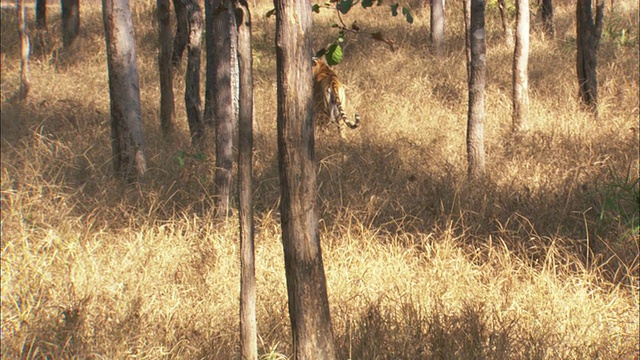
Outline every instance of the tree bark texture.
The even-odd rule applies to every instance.
[[[436,53],[439,57],[443,55],[443,49],[445,38],[444,32],[445,30],[445,23],[444,0],[431,0],[431,13],[430,20],[431,40]]]
[[[175,104],[173,84],[172,50],[171,45],[173,41],[170,18],[170,4],[169,0],[157,0],[157,12],[159,40],[159,53],[158,57],[160,86],[160,124],[163,135],[167,136],[171,134],[174,128],[175,108]]]
[[[592,4],[591,0],[577,0],[577,19],[576,23],[577,29],[577,72],[579,87],[579,97],[582,103],[588,106],[593,112],[597,113],[598,94],[597,67],[597,51],[602,30],[604,7],[604,0],[598,0],[596,10],[596,18],[594,23],[592,11]]]
[[[143,134],[142,130],[138,71],[137,67],[134,29],[128,0],[102,0],[107,56],[110,98],[111,102],[111,135],[115,173],[128,181],[132,181],[145,174],[146,169],[146,163],[143,151]]]
[[[498,0],[498,3],[503,29],[505,36],[505,40],[508,46],[511,47],[514,45],[513,32],[510,24],[508,18],[505,0]]]
[[[485,112],[484,106],[485,102],[486,58],[485,8],[485,0],[471,0],[470,42],[471,52],[471,60],[469,84],[469,102],[467,136],[468,176],[472,179],[484,176],[485,162],[485,157],[483,123]]]
[[[513,84],[512,105],[513,103],[512,123],[514,132],[518,132],[527,128],[528,124],[529,101],[528,84],[528,67],[529,47],[530,19],[529,0],[516,0],[516,38],[513,63],[513,76],[512,80]]]
[[[470,25],[471,17],[471,0],[462,0],[463,8],[464,23],[465,37],[465,49],[467,69],[467,79],[468,83],[470,82],[471,70],[471,50],[470,35],[470,31],[471,23]]]
[[[23,0],[16,0],[16,7],[18,22],[18,33],[20,41],[21,58],[20,65],[20,82],[19,93],[18,95],[20,100],[25,100],[28,95],[30,87],[29,65],[30,51],[30,41],[27,29],[27,24],[26,9]]]
[[[253,108],[252,55],[251,38],[251,18],[248,4],[246,0],[235,0],[234,4],[237,29],[237,60],[240,79],[239,88],[240,95],[239,108],[239,138],[238,161],[238,187],[239,209],[241,264],[240,324],[241,359],[246,360],[258,360],[257,341],[255,259],[252,186]]]
[[[69,49],[73,45],[79,34],[80,22],[80,17],[79,0],[61,0],[61,14],[62,20],[63,42],[63,49]]]
[[[207,21],[209,27],[206,32],[211,35],[212,39],[208,39],[207,60],[207,82],[205,112],[208,122],[215,122],[216,134],[216,170],[214,179],[216,190],[216,215],[220,217],[228,217],[233,159],[233,131],[235,119],[232,103],[233,99],[231,83],[231,34],[235,32],[235,20],[231,0],[206,0],[208,5]]]
[[[542,0],[541,9],[542,20],[543,26],[543,30],[549,37],[553,38],[555,34],[554,19],[553,5],[552,0]]]
[[[36,27],[38,30],[42,30],[46,29],[46,0],[36,0],[35,7]]]
[[[176,33],[173,42],[172,64],[176,68],[180,66],[183,54],[189,40],[189,31],[188,16],[185,4],[183,0],[173,0],[175,15],[176,13]]]
[[[318,217],[316,209],[316,168],[315,164],[311,61],[313,53],[311,43],[311,0],[275,0],[276,16],[276,46],[278,114],[277,124],[278,134],[279,166],[281,193],[281,221],[290,318],[293,338],[294,358],[299,360],[314,359],[335,359],[336,357],[318,229]]]
[[[185,104],[192,144],[195,149],[202,152],[204,145],[204,137],[205,133],[200,92],[201,41],[204,24],[202,16],[202,11],[197,0],[182,0],[186,8],[189,32],[188,43],[187,66],[185,84]]]

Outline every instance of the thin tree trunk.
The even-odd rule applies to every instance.
[[[61,0],[61,14],[62,20],[63,42],[63,49],[69,49],[74,44],[79,34],[80,22],[80,17],[79,0]]]
[[[145,157],[143,151],[143,136],[142,131],[138,72],[137,67],[134,31],[129,2],[128,0],[102,0],[107,56],[110,98],[111,102],[111,134],[114,168],[116,174],[128,181],[132,181],[144,175],[146,168]]]
[[[172,58],[172,63],[175,68],[179,67],[185,49],[189,40],[189,31],[188,16],[185,4],[182,0],[173,0],[174,8],[176,15],[176,33],[174,38]]]
[[[471,0],[462,0],[463,6],[464,25],[465,35],[465,49],[467,69],[467,82],[470,83],[471,71],[471,56],[470,29],[471,25],[470,21],[471,17]]]
[[[240,93],[239,110],[238,184],[240,235],[241,267],[240,323],[241,358],[245,360],[257,360],[258,356],[257,343],[255,263],[253,208],[252,189],[253,103],[251,28],[251,19],[247,0],[235,0],[234,4],[237,27],[237,55],[240,79],[239,88]]]
[[[207,83],[205,113],[209,122],[215,121],[216,129],[216,170],[214,179],[216,190],[216,216],[225,217],[229,215],[229,204],[233,158],[233,131],[235,119],[232,106],[233,99],[230,74],[231,70],[231,28],[235,21],[232,17],[231,0],[207,0],[209,8],[207,16],[211,21],[207,33],[213,37],[209,42],[207,69]]]
[[[278,117],[277,122],[280,183],[281,189],[281,221],[290,318],[292,329],[294,356],[296,360],[317,359],[335,359],[336,356],[318,228],[318,217],[316,209],[316,170],[315,161],[311,62],[313,53],[311,43],[311,0],[275,0],[276,14],[276,46]]]
[[[470,34],[471,60],[469,90],[469,103],[467,137],[468,175],[470,179],[481,178],[484,174],[485,166],[484,134],[483,130],[485,94],[486,64],[486,46],[485,21],[485,0],[471,0],[471,15]]]
[[[175,103],[173,85],[173,69],[171,61],[172,51],[171,45],[173,41],[170,20],[170,4],[169,0],[157,0],[157,13],[158,21],[159,43],[160,50],[158,57],[160,84],[160,123],[162,132],[165,137],[172,133],[174,128],[175,108]]]
[[[45,30],[46,28],[46,0],[36,0],[35,6],[36,28],[39,30]]]
[[[576,23],[577,29],[577,71],[579,86],[579,96],[581,101],[597,115],[598,92],[597,67],[597,51],[601,34],[603,21],[604,4],[604,0],[598,0],[597,7],[595,24],[592,13],[592,4],[591,0],[578,0],[577,5],[577,19]]]
[[[430,20],[431,40],[436,53],[439,57],[443,55],[443,49],[445,38],[444,32],[445,30],[445,23],[444,0],[431,0],[431,15]]]
[[[189,40],[185,88],[185,103],[192,144],[197,151],[202,151],[204,146],[204,126],[200,93],[200,76],[201,54],[201,41],[204,22],[203,24],[202,12],[197,0],[182,0],[186,8],[189,27]]]
[[[511,47],[514,45],[513,32],[509,23],[508,17],[506,13],[506,7],[505,0],[498,0],[498,3],[503,29],[505,36],[505,40],[508,46]],[[519,0],[515,0],[516,2]]]
[[[541,11],[543,26],[543,30],[546,34],[552,38],[555,36],[553,5],[552,0],[542,0]]]
[[[18,95],[20,100],[25,100],[28,95],[30,87],[29,67],[30,47],[30,41],[27,29],[26,9],[23,0],[16,0],[16,6],[18,22],[18,33],[20,41],[21,58],[20,67],[20,86]]]
[[[528,68],[529,46],[530,21],[529,0],[516,0],[516,39],[514,52],[513,69],[513,110],[512,119],[514,132],[519,132],[528,128],[529,97],[528,90]]]

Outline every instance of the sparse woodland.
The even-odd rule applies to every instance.
[[[414,1],[413,24],[389,14],[388,7],[354,8],[341,19],[348,25],[356,21],[361,32],[345,36],[343,62],[334,67],[347,87],[347,112],[361,114],[361,125],[341,140],[333,127],[315,129],[315,148],[319,229],[336,353],[338,359],[637,359],[639,354],[639,282],[640,261],[638,3],[634,0],[607,1],[597,57],[598,94],[597,114],[580,103],[576,70],[576,1],[554,1],[552,37],[542,21],[541,5],[532,0],[528,71],[529,106],[526,131],[512,133],[512,47],[507,44],[497,1],[486,2],[485,177],[470,183],[466,175],[467,74],[462,3],[446,2],[444,37],[436,52],[430,41],[430,6]],[[207,126],[202,149],[192,147],[184,101],[186,60],[177,70],[173,83],[176,98],[173,136],[163,137],[159,109],[158,30],[155,1],[131,1],[137,53],[146,174],[131,185],[114,177],[105,39],[100,1],[82,0],[78,36],[65,48],[59,3],[48,3],[45,28],[37,28],[33,3],[26,0],[26,24],[31,41],[28,96],[21,100],[21,57],[16,2],[1,6],[1,355],[3,359],[239,359],[239,328],[240,254],[237,216],[214,222],[215,130]],[[259,359],[293,358],[279,209],[280,200],[277,137],[275,18],[265,16],[274,6],[271,1],[249,0],[252,16],[254,106],[253,173],[258,349]],[[313,47],[317,50],[336,39],[335,12],[323,9],[313,15]],[[507,24],[514,25],[515,3],[506,0]],[[239,198],[233,195],[228,206],[237,214]],[[385,35],[379,42],[371,34]]]

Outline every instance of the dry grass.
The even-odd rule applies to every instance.
[[[357,19],[363,29],[383,32],[399,44],[397,52],[363,34],[347,39],[345,60],[337,69],[348,86],[349,111],[359,110],[364,124],[343,142],[333,132],[319,132],[317,142],[319,195],[323,248],[333,322],[340,358],[351,359],[507,359],[632,359],[638,356],[638,162],[638,4],[631,0],[620,0],[608,12],[599,58],[600,118],[595,120],[576,103],[574,14],[570,2],[556,3],[557,40],[544,40],[534,24],[531,53],[531,129],[521,140],[510,137],[510,52],[503,42],[497,15],[490,5],[488,16],[488,87],[485,129],[489,176],[483,184],[472,188],[465,183],[466,84],[459,9],[448,8],[448,47],[445,58],[432,56],[427,42],[428,10],[420,12],[412,26],[380,9],[355,10],[345,20]],[[28,101],[20,103],[12,97],[18,88],[18,52],[13,9],[2,9],[2,329],[2,358],[133,358],[220,359],[237,358],[239,273],[236,223],[213,224],[210,218],[213,183],[212,150],[205,162],[191,156],[184,113],[178,111],[178,135],[166,142],[159,133],[157,66],[152,1],[135,2],[135,18],[149,174],[141,183],[131,187],[112,179],[107,78],[99,5],[83,6],[82,50],[59,52],[59,14],[50,10],[50,33],[38,35],[32,63],[32,89]],[[258,130],[255,152],[259,349],[262,359],[285,358],[291,354],[284,271],[278,219],[278,185],[275,134],[275,83],[274,20],[263,17],[271,5],[265,2],[254,4],[255,105]],[[314,15],[316,48],[331,40],[331,14]]]

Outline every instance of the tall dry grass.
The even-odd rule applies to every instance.
[[[600,118],[595,120],[576,101],[574,13],[571,2],[556,3],[557,39],[544,39],[536,22],[533,26],[530,71],[531,110],[529,131],[521,138],[512,138],[510,130],[510,49],[505,45],[493,3],[488,5],[488,81],[485,129],[489,176],[482,184],[471,187],[465,181],[466,76],[460,10],[454,4],[447,9],[447,52],[443,58],[432,56],[428,42],[428,10],[417,11],[414,25],[389,16],[387,9],[353,10],[344,21],[357,19],[364,32],[347,38],[345,61],[336,68],[348,87],[348,110],[360,112],[364,124],[343,141],[331,130],[316,133],[321,234],[333,322],[340,358],[361,359],[475,358],[581,359],[585,358],[632,359],[638,355],[638,3],[620,0],[606,11],[606,23],[599,54]],[[237,223],[215,224],[211,221],[213,186],[212,148],[202,157],[190,148],[184,111],[178,111],[178,132],[173,139],[163,140],[159,132],[156,34],[151,1],[133,2],[149,174],[133,187],[114,180],[110,160],[109,102],[100,9],[96,3],[83,6],[80,47],[67,53],[59,51],[59,15],[51,8],[48,33],[35,34],[31,94],[27,102],[17,102],[19,54],[14,10],[2,9],[2,149],[2,325],[2,358],[137,358],[218,359],[237,358],[239,273]],[[274,20],[263,17],[271,6],[268,2],[253,2],[254,73],[257,133],[255,153],[259,351],[262,359],[286,358],[292,354],[279,223],[276,142]],[[332,13],[314,15],[314,44],[318,49],[332,39]],[[365,32],[381,31],[399,45],[396,52],[370,38]],[[178,109],[183,109],[183,79],[176,80]]]

